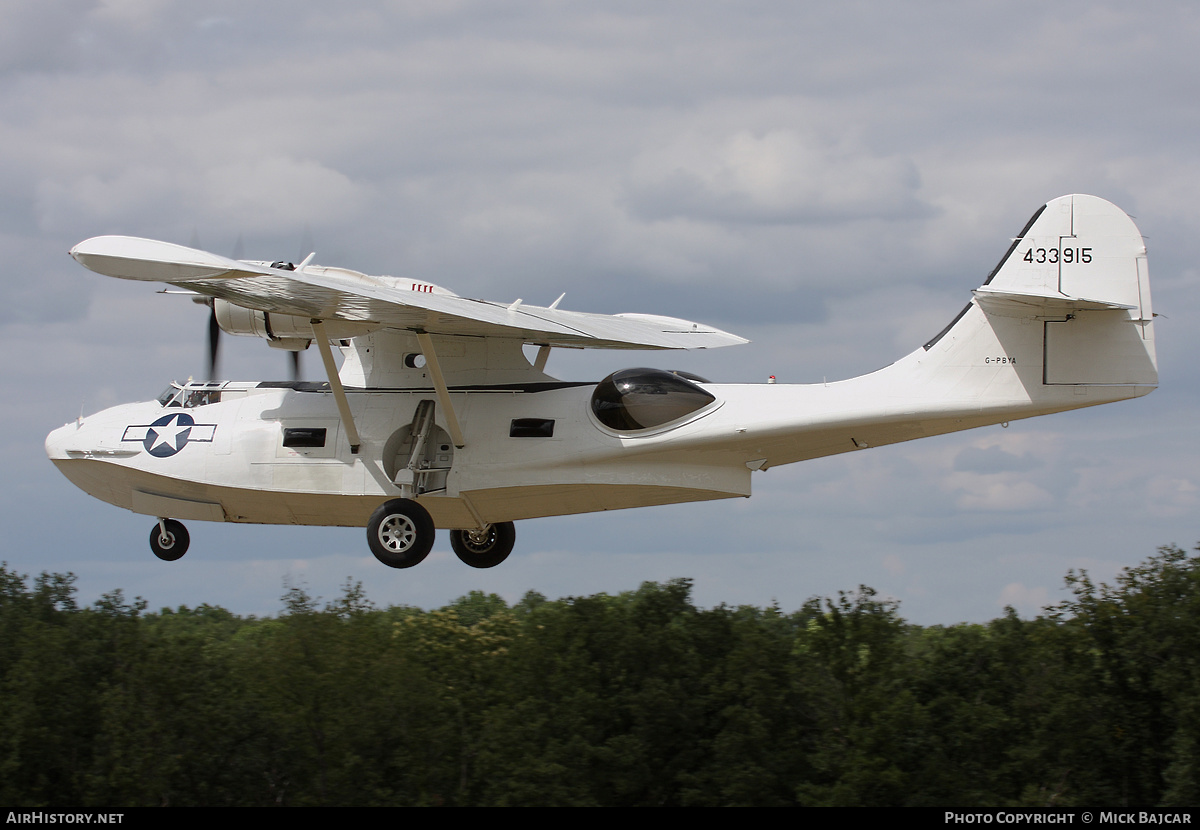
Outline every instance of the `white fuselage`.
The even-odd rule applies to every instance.
[[[589,406],[595,385],[544,381],[451,389],[450,397],[466,438],[461,449],[451,445],[432,389],[350,389],[347,396],[363,445],[352,454],[327,385],[219,384],[219,401],[187,407],[188,388],[167,406],[155,401],[118,406],[55,430],[45,442],[49,456],[68,478],[91,495],[138,513],[176,518],[258,523],[362,526],[380,502],[414,494],[441,528],[467,528],[479,523],[751,495],[751,472],[783,464],[1147,394],[1153,385],[1044,385],[1040,347],[1033,344],[1021,354],[996,349],[942,350],[920,350],[876,373],[836,383],[807,385],[700,384],[716,400],[695,412],[657,428],[623,433],[602,425]],[[428,492],[411,491],[409,431],[418,405],[434,406],[435,425],[420,466],[443,470]],[[550,434],[513,435],[515,420],[553,421]],[[324,429],[320,446],[285,446],[287,435],[308,437]],[[979,335],[993,337],[977,310]],[[970,319],[956,340],[971,333]]]

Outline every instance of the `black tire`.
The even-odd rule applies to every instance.
[[[166,531],[165,537],[158,523],[153,526],[149,539],[151,549],[155,556],[164,561],[174,561],[179,559],[187,552],[190,542],[190,535],[182,523],[173,519],[165,519],[163,523]]]
[[[465,530],[451,530],[450,535],[451,545],[455,553],[462,562],[474,568],[491,568],[503,562],[512,551],[515,543],[515,528],[513,522],[503,522],[489,525],[484,532]]]
[[[374,511],[367,526],[367,540],[372,553],[382,564],[395,568],[407,568],[417,565],[426,558],[432,548],[436,533],[432,519],[427,511],[415,501],[404,499],[396,499],[386,502]]]

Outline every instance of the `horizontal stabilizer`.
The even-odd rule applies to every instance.
[[[994,290],[986,287],[974,290],[973,294],[983,310],[989,314],[996,313],[1008,316],[1027,316],[1034,317],[1067,315],[1080,311],[1128,310],[1135,309],[1133,305],[1075,297]]]

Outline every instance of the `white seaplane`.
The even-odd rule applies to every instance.
[[[854,379],[813,385],[715,384],[691,375],[644,368],[619,370],[598,382],[563,382],[543,372],[552,348],[697,349],[742,344],[744,339],[700,323],[643,314],[593,315],[515,302],[506,304],[467,299],[431,283],[315,265],[240,261],[164,242],[117,236],[89,238],[70,252],[80,264],[109,277],[165,283],[208,299],[215,321],[227,333],[257,336],[290,351],[317,345],[328,382],[192,382],[172,385],[155,400],[118,406],[69,423],[47,436],[47,455],[73,483],[100,500],[156,518],[149,545],[161,560],[179,559],[190,539],[179,519],[274,524],[365,526],[371,552],[387,566],[405,568],[422,562],[443,527],[458,558],[475,568],[497,566],[514,548],[514,520],[750,495],[753,474],[773,466],[1146,395],[1158,385],[1144,238],[1126,213],[1097,196],[1069,195],[1051,201],[1037,211],[964,309],[939,335],[888,367]],[[526,343],[538,347],[532,362],[522,352]],[[339,372],[332,350],[345,356]]]

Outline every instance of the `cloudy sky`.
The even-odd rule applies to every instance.
[[[167,2],[163,0],[0,0],[0,212],[3,469],[0,557],[21,573],[74,571],[85,601],[118,587],[157,606],[219,604],[241,613],[277,613],[286,580],[329,600],[352,577],[378,602],[436,606],[476,588],[515,600],[531,588],[554,597],[631,589],[645,580],[692,577],[699,603],[798,604],[865,583],[899,600],[905,617],[924,624],[992,619],[1009,603],[1027,615],[1062,598],[1066,570],[1082,568],[1105,580],[1166,544],[1200,540],[1200,429],[1197,425],[1200,263],[1200,12],[1193,3],[1002,2],[952,3],[624,2]],[[146,545],[151,522],[78,492],[44,457],[44,434],[81,413],[154,396],[170,381],[204,373],[205,311],[182,299],[85,272],[65,252],[84,237],[113,233],[159,238],[255,259],[298,258],[315,248],[319,263],[431,280],[467,296],[547,304],[565,290],[564,308],[601,312],[641,311],[697,318],[752,339],[748,346],[692,354],[554,353],[548,370],[567,379],[595,379],[627,365],[685,368],[720,381],[818,382],[872,371],[925,342],[960,309],[1038,206],[1071,191],[1098,194],[1130,212],[1148,240],[1162,388],[1141,400],[784,467],[756,476],[753,499],[519,522],[516,553],[492,572],[461,567],[444,537],[419,569],[392,572],[371,559],[361,530],[191,524],[192,552],[177,564],[156,561]],[[285,360],[258,341],[226,338],[223,373],[242,380],[284,377]]]

